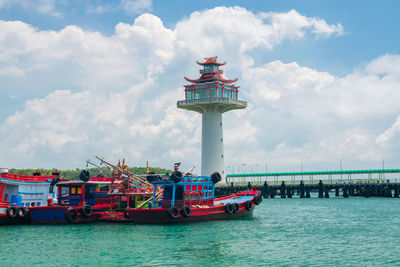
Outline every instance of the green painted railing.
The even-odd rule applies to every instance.
[[[296,172],[284,172],[262,173],[253,173],[231,174],[227,174],[227,177],[251,177],[272,176],[296,176],[325,175],[329,175],[352,174],[374,174],[379,173],[377,174],[384,173],[400,173],[400,169],[372,169],[370,170],[359,170],[325,171],[318,171]]]

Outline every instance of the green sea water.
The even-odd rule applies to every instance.
[[[74,225],[37,226],[33,225],[17,226],[0,226],[0,266],[182,266],[372,266],[400,266],[400,199],[376,198],[339,198],[319,199],[314,197],[310,199],[265,199],[256,209],[252,218],[227,221],[217,221],[171,225],[145,225],[106,223]]]

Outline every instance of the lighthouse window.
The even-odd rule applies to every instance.
[[[192,100],[193,98],[193,91],[191,90],[189,91],[187,91],[187,100]]]
[[[199,90],[196,90],[195,97],[197,99],[208,98],[208,89],[203,89]]]
[[[210,88],[209,95],[209,97],[216,97],[217,95],[217,93],[216,88]]]
[[[222,88],[218,88],[218,97],[220,97],[221,99],[222,95]]]
[[[231,98],[231,90],[224,89],[224,98]]]
[[[233,91],[232,94],[233,94],[232,98],[235,99],[237,99],[237,92]]]

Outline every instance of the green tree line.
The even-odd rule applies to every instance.
[[[38,172],[42,175],[52,175],[53,172],[55,172],[55,169],[46,169],[40,168],[42,169],[9,169],[9,173],[12,173],[24,175],[31,175],[36,172]],[[111,177],[112,173],[111,169],[107,167],[103,167],[99,168],[86,168],[89,172],[91,177],[101,176],[106,177]],[[66,179],[79,179],[79,175],[83,169],[78,168],[74,170],[58,170],[61,176]],[[146,167],[132,167],[127,169],[137,175],[142,175],[146,174]],[[150,171],[155,173],[160,174],[172,173],[172,170],[155,167],[149,167]]]

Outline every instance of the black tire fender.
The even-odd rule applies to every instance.
[[[90,217],[92,214],[92,210],[91,206],[90,206],[86,204],[82,206],[81,209],[81,213],[83,216],[84,217]]]
[[[233,204],[233,213],[236,214],[239,212],[240,208],[239,204],[236,202],[234,203]]]
[[[245,206],[246,210],[250,211],[253,205],[253,204],[249,199],[247,202],[246,200]]]
[[[6,213],[7,217],[11,218],[15,218],[17,215],[17,209],[14,207],[9,207],[6,209]]]
[[[227,203],[225,206],[225,212],[228,214],[232,214],[234,210],[232,203]]]
[[[186,218],[191,216],[191,208],[188,206],[183,206],[181,210],[181,215]]]
[[[88,182],[90,178],[90,175],[89,171],[85,170],[82,170],[80,174],[79,175],[79,179],[83,181],[84,182]]]
[[[179,216],[179,209],[175,206],[173,206],[169,208],[168,212],[168,216],[172,219],[177,219]]]
[[[183,177],[183,174],[179,171],[175,171],[171,174],[170,178],[173,182],[177,183],[181,181]]]
[[[219,172],[215,172],[211,174],[211,180],[212,180],[214,184],[216,184],[222,180],[222,177],[220,173]]]
[[[78,211],[75,209],[71,207],[65,210],[65,216],[66,220],[70,223],[74,223],[76,220],[78,216]]]
[[[130,217],[127,209],[124,209],[123,215],[125,217],[123,218],[130,219]]]
[[[23,207],[19,207],[16,211],[17,216],[22,219],[23,217],[24,219],[27,215],[27,210]]]

